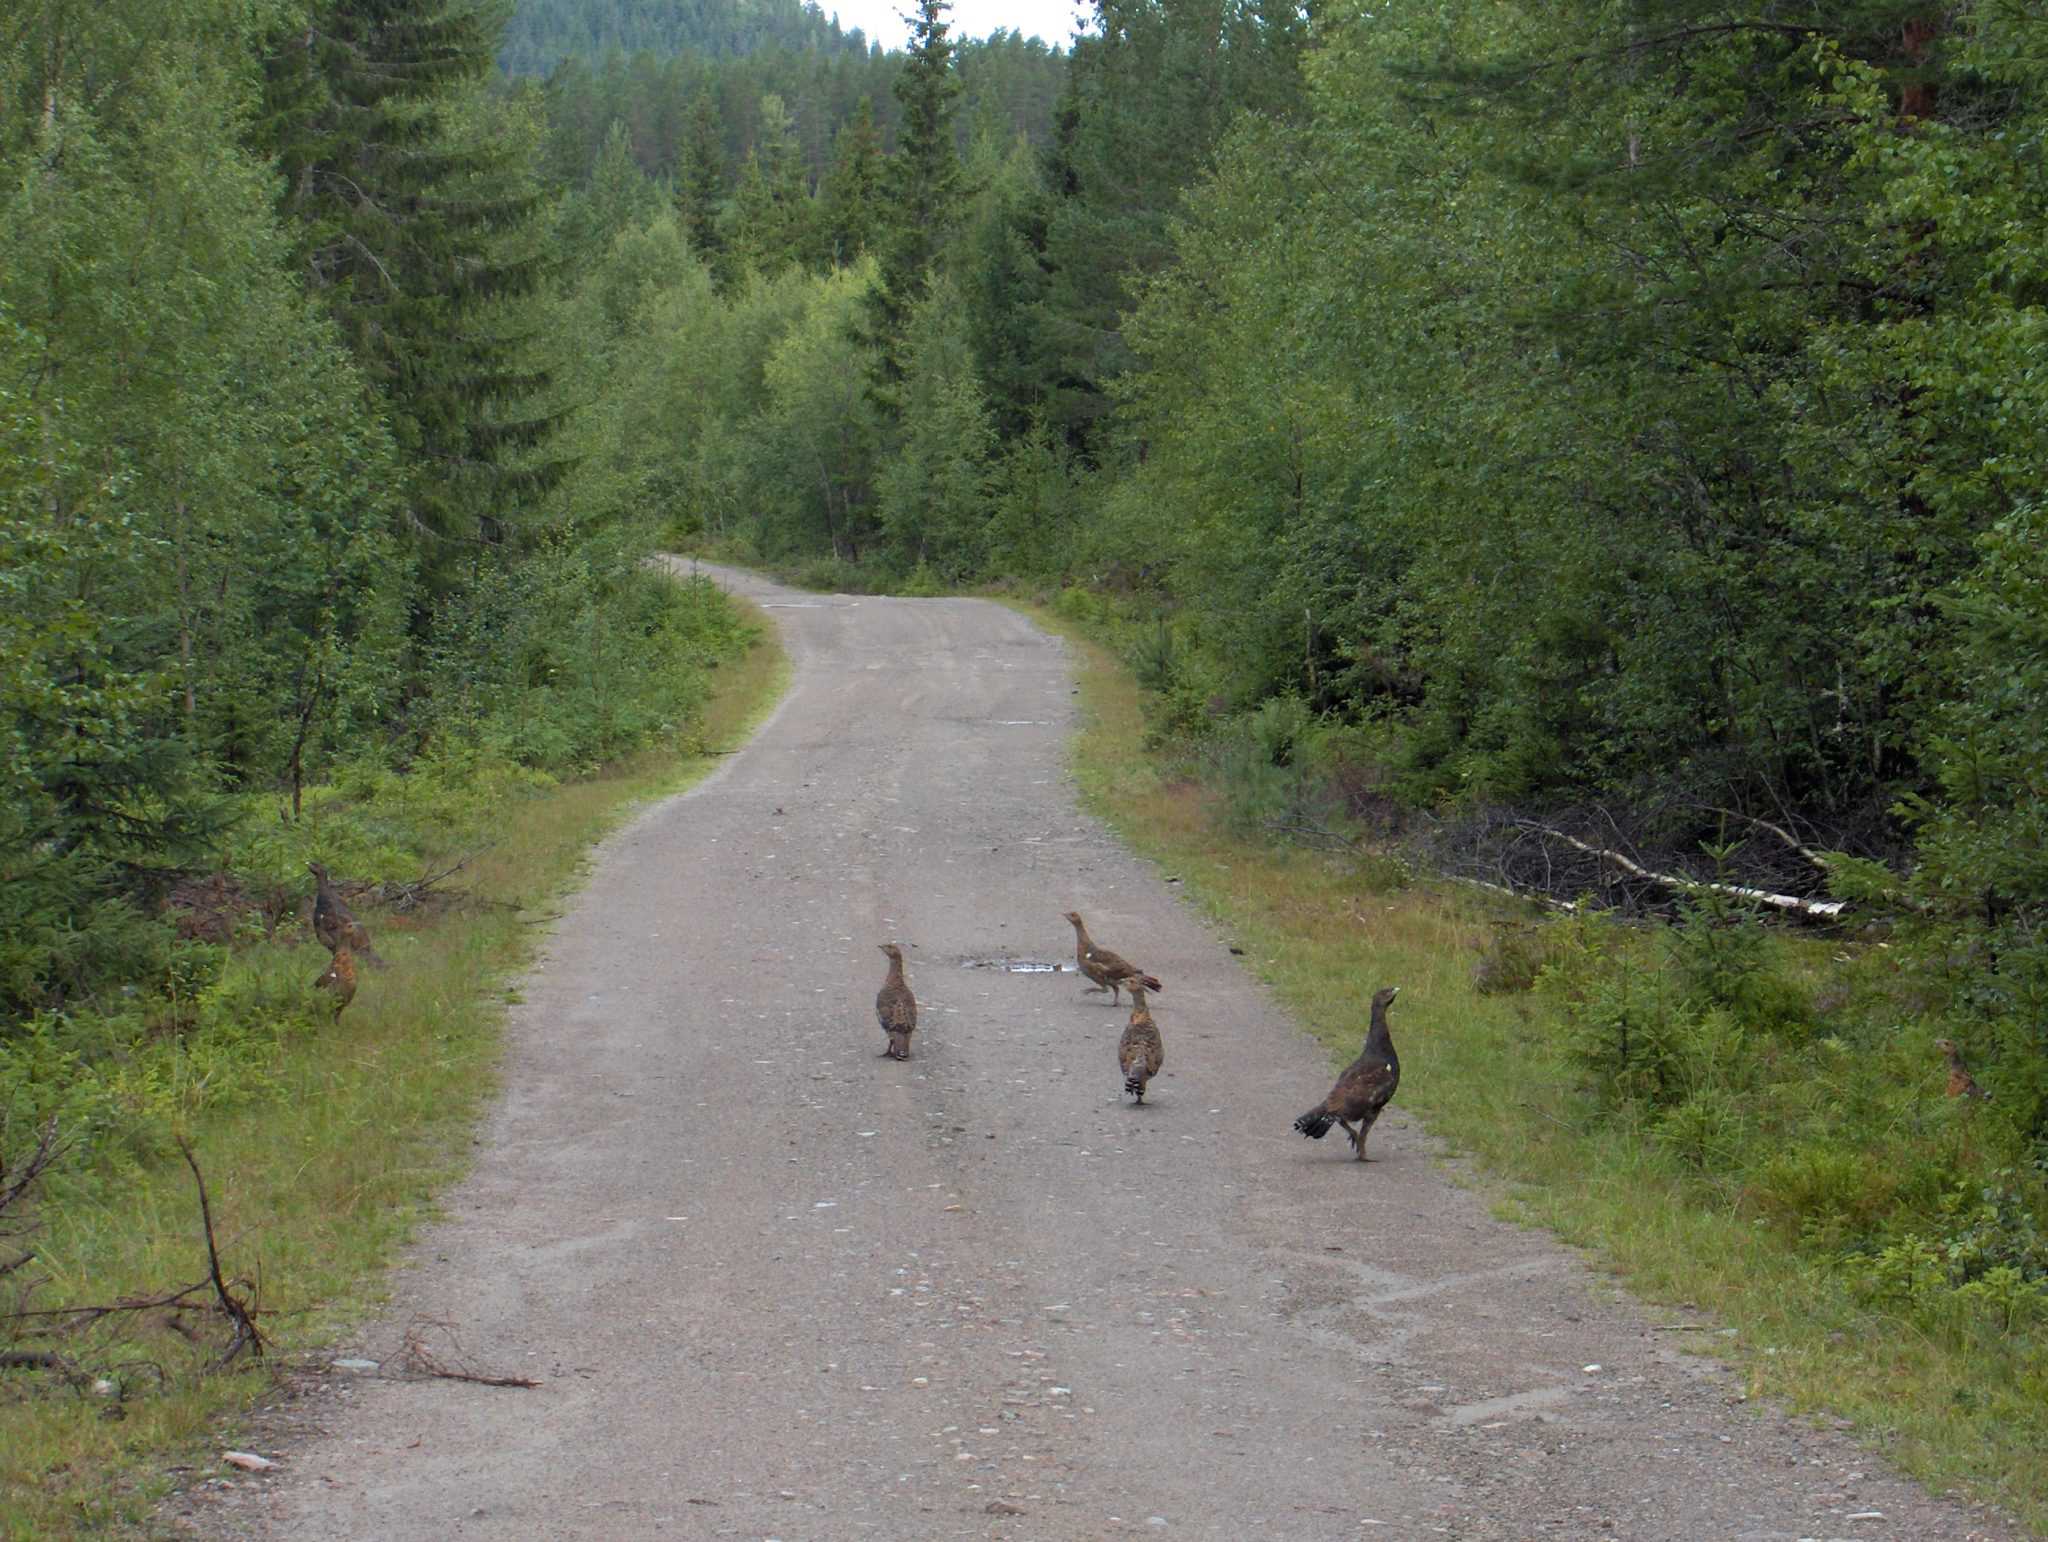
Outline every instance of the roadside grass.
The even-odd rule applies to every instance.
[[[591,844],[644,802],[685,789],[718,765],[714,753],[740,744],[785,689],[788,666],[765,614],[735,598],[760,640],[713,673],[715,689],[688,748],[647,752],[593,775],[488,811],[492,842],[453,881],[474,898],[421,920],[363,909],[390,969],[362,972],[358,996],[335,1027],[307,987],[328,961],[315,941],[260,943],[237,951],[231,967],[236,990],[275,1002],[287,1019],[246,1067],[247,1096],[175,1098],[200,1111],[177,1121],[205,1174],[224,1271],[255,1297],[272,1350],[267,1362],[208,1371],[226,1336],[215,1319],[201,1320],[203,1347],[172,1331],[165,1313],[123,1314],[77,1336],[71,1356],[112,1388],[56,1390],[42,1371],[0,1371],[0,1538],[66,1538],[146,1530],[150,1506],[172,1487],[219,1469],[219,1433],[275,1386],[271,1370],[316,1349],[382,1299],[384,1270],[470,1159],[471,1131],[494,1088],[505,1006],[555,911],[577,884]],[[36,1211],[35,1264],[0,1283],[0,1311],[147,1298],[206,1278],[205,1247],[192,1176],[172,1143],[142,1135],[118,1176],[52,1174]]]
[[[1720,1191],[1626,1122],[1603,1121],[1565,1047],[1569,1028],[1559,1004],[1545,992],[1481,992],[1473,972],[1502,927],[1533,920],[1516,905],[1408,874],[1389,858],[1330,855],[1232,837],[1216,800],[1197,786],[1165,776],[1143,747],[1141,693],[1129,670],[1081,626],[1042,606],[1016,606],[1073,648],[1085,717],[1071,760],[1084,803],[1138,851],[1181,877],[1187,896],[1227,927],[1251,967],[1342,1064],[1358,1051],[1371,991],[1387,983],[1404,988],[1393,1022],[1405,1069],[1399,1103],[1452,1151],[1479,1164],[1503,1217],[1554,1231],[1619,1276],[1637,1297],[1675,1309],[1673,1345],[1729,1361],[1745,1392],[1846,1426],[1922,1482],[1998,1504],[2035,1531],[2048,1527],[2048,1383],[2039,1349],[1976,1327],[1935,1334],[1907,1314],[1874,1309],[1733,1190]],[[1618,946],[1645,969],[1657,967],[1656,937],[1619,928]],[[1964,1142],[1968,1110],[1940,1108]],[[1785,942],[1795,972],[1803,943]]]

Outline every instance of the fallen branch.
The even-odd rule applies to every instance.
[[[1529,821],[1519,821],[1521,827],[1560,842],[1580,852],[1599,859],[1632,876],[1672,890],[1694,893],[1712,892],[1759,904],[1807,919],[1836,920],[1847,908],[1847,901],[1821,901],[1774,893],[1750,887],[1682,877],[1650,870],[1620,851],[1591,845],[1557,829]]]
[[[503,1376],[473,1371],[464,1366],[446,1364],[426,1345],[422,1329],[440,1329],[454,1342],[454,1331],[449,1323],[434,1321],[417,1321],[407,1327],[403,1345],[403,1363],[408,1371],[423,1376],[489,1386],[534,1389],[542,1384],[536,1379],[517,1376]]]
[[[203,1280],[162,1295],[142,1298],[124,1298],[113,1303],[40,1309],[26,1309],[0,1314],[0,1322],[23,1321],[38,1319],[64,1319],[57,1327],[57,1331],[74,1332],[85,1328],[106,1317],[124,1313],[139,1313],[159,1309],[179,1310],[184,1308],[191,1297],[210,1288],[211,1280]]]
[[[1823,855],[1807,847],[1783,827],[1758,817],[1711,805],[1701,805],[1708,811],[1739,820],[1775,835],[1787,846],[1823,873],[1830,871],[1830,863]]]
[[[1290,837],[1308,845],[1356,851],[1361,843],[1357,839],[1307,820],[1297,818],[1267,820],[1264,827],[1272,834]]]
[[[377,885],[378,900],[391,908],[402,912],[416,907],[434,886],[464,869],[476,858],[493,847],[488,845],[465,856],[439,872],[430,874],[410,883]]]
[[[1545,908],[1564,913],[1577,913],[1580,907],[1576,902],[1559,900],[1535,890],[1519,890],[1507,885],[1456,874],[1446,874],[1450,881],[1480,888],[1491,892],[1520,900],[1533,902]]]
[[[197,1186],[208,1256],[210,1279],[222,1309],[235,1325],[235,1337],[218,1361],[221,1367],[231,1363],[244,1348],[249,1348],[256,1357],[262,1358],[266,1345],[248,1307],[230,1291],[221,1270],[207,1192],[203,1176],[190,1145],[180,1135],[178,1145],[194,1175]]]
[[[34,1147],[20,1162],[9,1168],[4,1150],[0,1150],[0,1235],[28,1229],[19,1223],[10,1226],[4,1221],[8,1211],[22,1200],[43,1174],[63,1153],[57,1137],[58,1121],[53,1114],[39,1129]],[[8,1267],[18,1267],[25,1259]]]
[[[70,1373],[70,1367],[63,1357],[51,1351],[13,1351],[0,1351],[0,1368],[17,1369],[44,1369]]]

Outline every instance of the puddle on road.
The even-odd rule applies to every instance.
[[[1004,972],[1029,974],[1044,973],[1078,972],[1078,965],[1019,958],[969,958],[961,960],[961,966],[973,969],[996,969]]]

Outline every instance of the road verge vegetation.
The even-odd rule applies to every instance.
[[[2048,1264],[2040,1162],[2000,1100],[1957,1089],[1941,1050],[1944,959],[1905,923],[1871,931],[1772,925],[1726,896],[1702,895],[1666,923],[1626,922],[1593,910],[1546,910],[1431,874],[1410,847],[1299,793],[1318,765],[1304,720],[1282,755],[1256,741],[1241,755],[1172,722],[1173,704],[1140,686],[1155,634],[1094,594],[1072,591],[1028,613],[1073,644],[1085,716],[1072,761],[1084,802],[1226,929],[1250,966],[1341,1063],[1355,1054],[1375,987],[1402,985],[1402,1108],[1499,1189],[1499,1212],[1587,1248],[1643,1299],[1673,1307],[1672,1343],[1729,1360],[1742,1391],[1845,1426],[1925,1483],[2001,1504],[2034,1528],[2048,1526]]]
[[[681,790],[713,768],[782,694],[787,665],[762,614],[706,583],[684,582],[673,605],[650,597],[649,655],[623,663],[613,683],[535,693],[405,767],[359,765],[303,790],[296,818],[273,797],[249,797],[223,833],[219,870],[178,885],[163,917],[132,928],[164,957],[159,987],[89,997],[33,1017],[0,1042],[0,1509],[7,1538],[119,1534],[140,1529],[161,1493],[221,1469],[220,1432],[274,1386],[275,1370],[302,1360],[378,1300],[384,1268],[467,1163],[478,1113],[493,1090],[505,1009],[546,925],[575,883],[592,843],[644,801]],[[329,962],[308,923],[309,859],[322,859],[388,966],[360,968],[357,995],[340,1016],[311,984]],[[591,713],[616,725],[657,692],[684,717],[650,716],[598,765],[543,756],[542,741],[591,744]],[[244,1307],[267,1352],[258,1354],[222,1308],[226,1298]]]

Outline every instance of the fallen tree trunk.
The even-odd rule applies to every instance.
[[[1562,913],[1576,913],[1579,907],[1575,902],[1560,900],[1535,890],[1519,890],[1508,885],[1463,875],[1447,874],[1450,881],[1475,887],[1515,899],[1534,903],[1541,907]]]
[[[1521,827],[1562,843],[1582,853],[1599,859],[1631,876],[1679,892],[1719,894],[1772,908],[1808,920],[1835,920],[1849,907],[1846,901],[1809,899],[1771,892],[1747,886],[1695,879],[1653,871],[1619,851],[1590,844],[1555,828],[1528,821],[1521,821]]]

